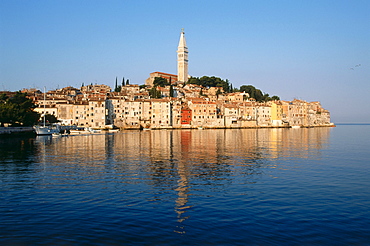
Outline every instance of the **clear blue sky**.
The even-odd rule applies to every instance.
[[[230,81],[234,87],[251,84],[271,95],[278,95],[283,100],[302,99],[308,101],[320,101],[331,113],[333,122],[370,122],[370,0],[328,1],[324,0],[258,1],[241,0],[185,1],[168,0],[164,1],[123,1],[33,0],[0,0],[0,90],[15,91],[24,88],[41,88],[54,89],[69,86],[79,87],[83,84],[93,83],[106,84],[114,87],[116,77],[130,79],[131,84],[143,84],[151,72],[158,71],[176,74],[176,52],[181,29],[184,28],[189,52],[189,73],[193,76],[217,76]]]

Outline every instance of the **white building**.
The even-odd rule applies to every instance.
[[[186,42],[184,34],[185,34],[183,28],[180,37],[180,39],[177,52],[178,53],[177,56],[178,57],[177,61],[178,71],[178,81],[183,82],[187,82],[188,80],[188,49],[186,45]]]

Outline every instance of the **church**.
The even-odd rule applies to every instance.
[[[160,72],[154,72],[150,73],[150,77],[146,80],[145,84],[148,86],[153,86],[154,79],[157,77],[161,77],[167,79],[167,81],[171,83],[172,84],[182,83],[186,83],[187,82],[189,78],[188,71],[188,49],[186,44],[185,33],[183,28],[180,35],[179,46],[178,44],[177,55],[177,75],[173,74],[166,73]]]

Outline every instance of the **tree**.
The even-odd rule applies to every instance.
[[[3,102],[5,102],[8,98],[8,97],[5,93],[1,93],[3,94],[0,94],[0,103]]]
[[[216,93],[217,99],[219,95],[222,94],[221,90],[219,89],[217,89]]]
[[[56,123],[60,121],[55,117],[56,116],[50,114],[47,114],[43,117],[45,117],[45,121],[52,124],[52,123]]]
[[[195,77],[193,77],[189,78],[189,80],[185,83],[188,84],[195,84],[200,85],[200,81],[199,78]]]
[[[121,92],[122,86],[118,86],[117,76],[116,78],[115,87],[114,92]]]
[[[154,83],[154,87],[160,86],[161,87],[165,87],[166,85],[170,85],[168,81],[167,80],[167,79],[160,77],[155,77],[154,80],[153,85]]]
[[[126,85],[129,85],[129,79],[126,80]]]
[[[169,90],[170,97],[174,97],[174,90],[172,85],[170,85],[170,92]]]
[[[256,89],[254,86],[250,85],[243,85],[239,88],[241,92],[245,92],[249,94],[250,98],[254,98],[257,102],[265,102],[273,100],[279,100],[281,99],[277,96],[270,97],[268,93],[263,94],[261,90],[260,89]]]
[[[149,90],[149,94],[151,98],[161,98],[161,92],[159,90],[158,91],[156,87],[154,87]]]
[[[269,94],[265,93],[263,96],[263,101],[265,101],[266,102],[271,100],[271,97],[270,99]]]
[[[240,91],[243,92],[245,92],[249,94],[250,98],[254,98],[257,102],[262,102],[264,100],[264,96],[261,90],[255,88],[254,86],[250,85],[244,85],[240,87]]]
[[[13,96],[8,98],[6,95],[1,95],[0,100],[0,121],[2,127],[5,123],[9,123],[13,125],[21,125],[30,126],[36,124],[39,118],[39,114],[32,110],[36,107],[32,100],[32,99],[27,98],[26,94],[19,91]]]
[[[212,87],[223,87],[223,90],[226,92],[230,92],[230,85],[228,80],[223,80],[220,78],[214,76],[210,77],[208,76],[204,76],[200,78],[192,77],[188,80],[187,84],[195,84],[200,85],[207,88]]]
[[[123,77],[121,85],[122,87],[125,86],[125,81],[124,77]]]

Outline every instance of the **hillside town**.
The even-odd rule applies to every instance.
[[[287,127],[298,126],[302,127],[325,126],[330,126],[330,113],[321,106],[320,102],[307,102],[303,100],[257,102],[254,98],[249,97],[248,93],[243,92],[223,93],[223,87],[204,88],[193,84],[184,84],[180,83],[170,86],[156,88],[161,94],[161,99],[151,98],[149,91],[152,87],[148,79],[146,88],[142,88],[138,85],[124,85],[119,92],[114,92],[108,85],[91,85],[83,86],[79,89],[68,87],[47,92],[44,99],[44,93],[39,90],[24,90],[33,100],[37,106],[34,110],[41,114],[49,114],[55,116],[62,125],[71,125],[101,129],[117,128],[125,129],[199,128],[236,128],[271,127]],[[156,76],[164,76],[169,75],[156,72]],[[172,87],[174,96],[170,97],[170,87]],[[222,93],[217,95],[219,89]]]
[[[151,72],[144,85],[131,84],[123,79],[122,84],[118,88],[116,79],[116,87],[113,91],[110,86],[102,84],[83,85],[79,88],[67,87],[46,92],[35,89],[23,89],[22,92],[27,94],[37,106],[34,110],[41,115],[50,115],[55,117],[61,125],[106,129],[114,128],[125,129],[136,129],[219,128],[245,128],[268,127],[302,127],[331,126],[330,119],[330,113],[321,106],[320,102],[307,102],[303,100],[284,101],[276,96],[263,100],[254,97],[244,90],[230,90],[226,81],[226,89],[219,83],[208,85],[202,85],[191,82],[196,80],[188,74],[188,50],[185,39],[184,31],[182,30],[177,51],[177,75],[160,72]],[[158,79],[165,83],[158,84]],[[218,82],[225,82],[219,79]]]

